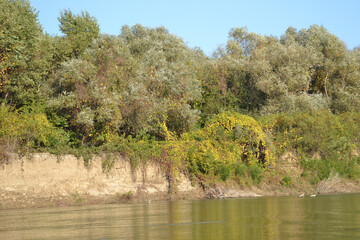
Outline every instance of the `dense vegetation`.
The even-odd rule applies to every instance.
[[[360,48],[349,50],[343,42],[323,27],[315,25],[299,30],[290,27],[281,37],[263,36],[249,32],[244,28],[231,29],[226,47],[217,49],[210,58],[199,49],[191,49],[178,37],[171,34],[163,27],[153,29],[139,25],[122,27],[121,33],[117,36],[102,34],[96,19],[86,12],[77,15],[68,10],[61,12],[58,19],[62,36],[50,36],[43,32],[35,11],[26,0],[0,0],[0,153],[4,162],[8,152],[50,151],[56,153],[69,152],[83,156],[87,163],[91,153],[122,153],[131,159],[133,164],[150,159],[162,162],[167,169],[170,177],[175,173],[174,169],[186,168],[191,176],[203,179],[209,176],[218,176],[223,180],[232,177],[243,183],[260,183],[263,170],[275,166],[277,158],[287,151],[295,151],[304,170],[304,177],[310,178],[313,183],[328,177],[332,170],[344,177],[356,180],[360,175]],[[104,172],[111,166],[112,162],[108,159],[104,164]]]

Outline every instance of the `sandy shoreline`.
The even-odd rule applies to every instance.
[[[127,193],[121,194],[96,196],[84,194],[73,194],[70,196],[37,197],[19,193],[9,192],[2,190],[0,194],[1,198],[0,206],[0,210],[19,209],[53,207],[77,206],[102,204],[130,203],[155,201],[174,200],[190,200],[213,199],[246,198],[286,196],[294,196],[298,197],[304,194],[304,197],[309,197],[313,194],[320,195],[339,194],[360,193],[360,187],[352,182],[345,182],[340,184],[336,190],[320,193],[316,192],[316,188],[301,189],[296,187],[288,188],[284,188],[281,186],[261,186],[244,188],[222,187],[203,189],[199,187],[194,190],[186,192],[170,194],[166,193],[153,193],[151,194],[142,192],[134,193]]]

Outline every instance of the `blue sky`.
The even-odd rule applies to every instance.
[[[69,9],[75,13],[79,13],[83,10],[87,10],[91,15],[97,18],[102,33],[118,35],[123,25],[131,26],[138,23],[148,27],[165,26],[171,33],[180,37],[191,47],[200,47],[208,56],[219,46],[226,44],[229,30],[234,27],[240,27],[247,26],[248,31],[264,35],[281,36],[290,25],[298,29],[307,28],[313,24],[322,25],[346,43],[349,49],[360,46],[360,0],[296,0],[282,0],[270,1],[260,0],[244,1],[220,0],[216,1],[210,0],[180,0],[176,1],[168,0],[154,0],[150,1],[140,0],[103,0],[99,1],[91,0],[63,0],[59,1],[41,0],[30,0],[32,6],[39,11],[39,21],[47,33],[54,35],[60,35],[57,18],[61,10]]]

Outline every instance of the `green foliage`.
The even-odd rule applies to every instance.
[[[62,63],[56,76],[57,78],[54,84],[56,90],[54,99],[49,103],[52,110],[68,117],[67,122],[70,130],[76,133],[77,138],[81,138],[80,145],[91,144],[100,145],[106,142],[103,132],[107,134],[122,133],[135,136],[149,133],[161,139],[161,129],[158,124],[165,121],[169,129],[178,135],[189,129],[196,123],[198,114],[191,106],[191,102],[200,96],[200,88],[199,83],[192,71],[194,63],[192,58],[196,53],[187,48],[181,40],[171,35],[164,28],[154,29],[146,29],[139,25],[130,28],[123,27],[123,33],[118,37],[104,35],[93,41],[92,45],[78,58],[69,60]],[[138,43],[145,48],[139,49]],[[140,50],[145,54],[140,54]]]
[[[236,163],[234,167],[235,169],[235,176],[241,177],[245,177],[248,169],[247,165],[243,163],[237,163],[237,165]]]
[[[268,119],[267,124],[276,135],[276,142],[282,144],[278,146],[278,150],[295,148],[309,155],[317,153],[319,154],[321,158],[336,158],[340,157],[345,159],[349,157],[353,149],[356,148],[359,143],[358,138],[360,129],[359,128],[359,113],[350,113],[342,115],[335,115],[328,111],[322,111],[320,112],[306,113],[302,112],[291,114],[285,114],[275,115]]]
[[[230,170],[231,166],[229,165],[221,164],[218,168],[216,173],[218,176],[219,174],[222,181],[226,181],[230,175]]]
[[[204,128],[198,131],[184,134],[181,139],[187,142],[188,149],[186,158],[187,160],[187,166],[191,173],[195,175],[216,175],[220,176],[221,180],[225,181],[229,176],[234,175],[238,177],[242,177],[251,176],[254,182],[258,183],[262,180],[260,175],[262,168],[266,167],[270,162],[274,165],[272,149],[270,149],[271,143],[265,134],[262,130],[260,125],[252,118],[248,116],[235,113],[224,113],[215,116],[206,124]]]
[[[162,150],[161,144],[151,141],[147,141],[139,140],[130,136],[125,140],[126,145],[124,148],[125,152],[128,156],[129,157],[132,164],[133,168],[136,168],[140,162],[145,162],[151,159],[159,159],[161,158]]]
[[[256,120],[246,115],[242,115],[238,113],[228,113],[224,112],[216,116],[204,127],[203,132],[204,138],[214,139],[220,142],[229,141],[234,142],[238,145],[233,146],[231,150],[236,153],[241,153],[241,160],[249,165],[252,165],[258,163],[267,166],[271,162],[273,157],[270,148],[271,143],[262,129],[260,124],[258,124]],[[237,147],[241,151],[236,151]]]
[[[0,109],[0,138],[8,142],[17,142],[19,147],[25,146],[29,148],[54,147],[67,144],[68,140],[67,134],[61,129],[55,128],[47,119],[45,114],[29,108],[24,108],[19,111],[12,108],[4,104],[1,104]]]
[[[130,131],[137,133],[145,128],[150,134],[159,135],[159,130],[156,125],[165,121],[169,129],[179,134],[191,128],[197,120],[198,112],[191,107],[191,103],[200,97],[200,83],[195,74],[195,68],[197,64],[196,59],[199,58],[199,53],[188,48],[181,39],[171,34],[164,28],[149,29],[140,25],[136,25],[132,27],[124,26],[120,37],[123,39],[131,54],[139,63],[136,74],[125,87],[124,95],[125,107],[123,111],[123,116]]]
[[[260,166],[256,165],[252,165],[249,167],[249,171],[251,178],[255,184],[259,184],[261,182],[263,169]]]
[[[60,15],[58,19],[60,26],[60,31],[66,35],[66,39],[70,44],[72,57],[77,57],[81,55],[85,50],[85,49],[91,45],[92,40],[98,37],[100,30],[96,19],[90,15],[87,11],[82,11],[80,15],[75,15],[69,10],[64,10]]]
[[[289,175],[285,175],[280,182],[281,185],[287,186],[291,186],[292,184],[292,180],[290,176]]]
[[[359,107],[359,66],[359,55],[356,50],[348,51],[344,43],[335,36],[328,32],[325,28],[314,25],[307,29],[297,30],[293,28],[289,28],[280,40],[270,36],[262,36],[254,33],[248,32],[246,28],[233,28],[229,34],[229,40],[225,49],[218,50],[216,59],[207,64],[203,81],[204,90],[203,101],[199,108],[206,111],[202,115],[205,119],[207,111],[217,113],[230,107],[240,112],[249,112],[253,114],[259,112],[267,114],[285,112],[308,111],[316,111],[330,108],[333,112],[358,111]],[[209,101],[217,99],[217,103],[213,105],[206,105]]]
[[[316,174],[311,177],[316,182],[328,178],[331,172],[336,172],[341,176],[345,178],[357,180],[360,176],[360,163],[358,157],[351,157],[348,159],[343,160],[341,159],[330,159],[304,158],[301,162],[302,167],[306,170]]]
[[[115,160],[112,155],[106,154],[104,159],[102,163],[102,169],[104,173],[108,173],[113,167],[115,163]]]
[[[199,67],[199,73],[202,84],[203,93],[202,98],[197,104],[196,106],[201,112],[201,123],[203,124],[209,120],[213,115],[218,114],[224,111],[234,111],[247,114],[252,113],[256,113],[260,111],[262,105],[264,105],[267,97],[265,93],[257,88],[255,83],[256,79],[250,73],[247,69],[247,64],[245,60],[235,59],[229,56],[225,55],[220,58],[206,61]]]
[[[245,28],[232,28],[229,33],[229,39],[224,49],[219,48],[212,58],[207,57],[198,49],[190,49],[181,38],[171,34],[163,27],[149,28],[139,25],[123,26],[119,37],[101,34],[97,20],[85,11],[77,15],[66,9],[59,16],[60,29],[64,36],[50,36],[42,32],[36,13],[27,0],[0,0],[0,155],[7,151],[30,150],[45,150],[58,154],[67,152],[83,158],[87,165],[95,154],[105,153],[109,156],[114,153],[120,153],[130,158],[133,168],[148,160],[158,161],[163,167],[171,182],[182,169],[187,169],[194,178],[215,177],[224,181],[233,177],[241,182],[259,184],[267,166],[274,166],[275,156],[279,156],[286,151],[296,151],[304,171],[304,177],[315,183],[328,177],[330,172],[335,172],[345,178],[356,179],[360,176],[359,160],[360,138],[360,49],[348,50],[343,42],[324,28],[314,25],[306,29],[289,28],[280,39],[250,32]],[[115,162],[108,156],[103,163],[103,171],[108,172]],[[291,178],[285,175],[280,184],[291,185]],[[250,116],[258,116],[257,120]]]
[[[359,71],[354,69],[359,69],[358,55],[356,54],[356,50],[351,51],[347,50],[345,43],[329,32],[323,27],[312,25],[307,29],[303,29],[298,32],[294,29],[289,30],[283,38],[284,43],[287,44],[290,42],[296,43],[310,51],[312,61],[311,64],[310,79],[308,91],[311,95],[316,94],[322,94],[330,103],[330,107],[333,112],[341,113],[348,111],[358,111],[360,99],[356,92],[359,92]],[[351,96],[351,101],[347,96]]]
[[[274,143],[277,149],[279,155],[286,151],[296,150],[300,158],[300,162],[304,170],[312,173],[312,181],[315,183],[328,177],[331,171],[337,172],[340,176],[352,179],[359,177],[360,170],[359,158],[356,154],[360,146],[359,138],[360,134],[359,113],[348,113],[340,115],[335,115],[328,111],[320,111],[322,112],[285,114],[276,115],[266,118],[265,124],[274,137]]]
[[[23,0],[17,0],[13,1],[5,0],[1,0],[0,3],[0,97],[6,101],[21,106],[32,102],[36,97],[35,90],[38,85],[38,80],[34,74],[38,69],[34,69],[34,63],[38,38],[41,34],[41,27],[37,20],[37,14],[30,5],[29,1]]]

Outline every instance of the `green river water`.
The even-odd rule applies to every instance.
[[[140,239],[282,239],[360,239],[360,194],[345,194],[302,198],[294,197],[267,197],[243,199],[184,201],[169,201],[145,203],[101,205],[76,207],[12,210],[0,210],[0,239]]]

